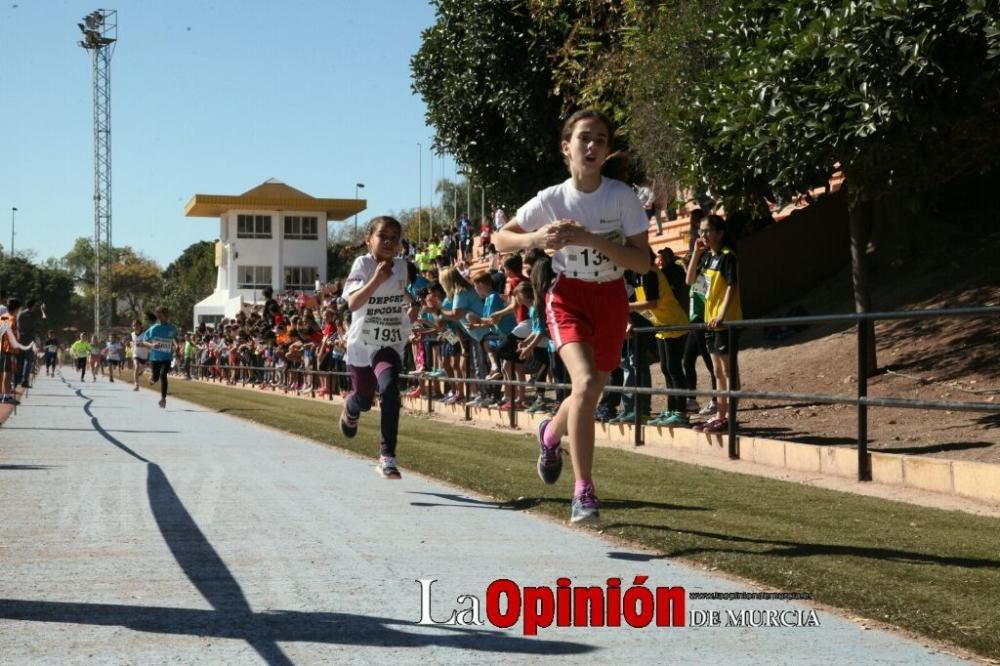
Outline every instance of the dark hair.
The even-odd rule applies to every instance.
[[[395,227],[402,237],[402,224],[394,217],[382,215],[372,218],[367,224],[362,242],[346,246],[342,248],[339,254],[343,257],[349,257],[356,254],[366,247],[368,239],[382,227],[387,225]]]
[[[526,252],[523,261],[533,266],[540,261],[542,261],[548,257],[544,250],[540,248],[532,248]]]
[[[533,264],[530,279],[534,293],[533,299],[536,312],[540,317],[544,318],[545,305],[544,300],[546,294],[555,277],[551,258],[546,255]]]
[[[730,236],[728,232],[728,226],[725,219],[716,214],[709,214],[704,220],[713,229],[719,232],[721,237],[720,242],[720,247],[732,245]]]
[[[523,269],[523,261],[520,254],[515,253],[507,257],[503,262],[503,268],[519,275]]]
[[[382,215],[371,219],[366,228],[365,237],[366,241],[383,226],[394,226],[402,235],[402,224],[394,217]]]
[[[564,123],[561,134],[561,140],[568,141],[571,137],[576,124],[582,120],[589,119],[596,119],[604,124],[608,132],[608,145],[610,146],[614,138],[614,128],[609,118],[601,112],[595,109],[583,109],[577,111],[570,116]]]
[[[21,307],[21,303],[19,299],[15,298],[10,298],[7,302],[7,308],[10,313],[17,310]]]
[[[622,151],[615,151],[606,158],[601,168],[601,174],[607,178],[623,182],[627,182],[631,167],[629,155]]]
[[[268,286],[262,290],[262,294],[266,299],[270,299],[273,295],[273,291],[272,287]]]
[[[709,214],[705,220],[714,230],[719,231],[724,233],[726,230],[726,224],[724,219],[720,216],[716,214]]]

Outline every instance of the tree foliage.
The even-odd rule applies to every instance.
[[[688,113],[677,118],[692,143],[692,168],[735,205],[759,205],[761,196],[790,196],[825,182],[838,164],[856,192],[910,195],[995,166],[1000,145],[1000,80],[995,53],[998,2],[981,0],[785,0],[781,2],[724,3],[708,33],[716,63],[692,91]]]
[[[116,314],[130,319],[141,318],[142,313],[156,300],[160,298],[164,286],[159,266],[153,261],[136,252],[128,246],[115,253],[117,257],[112,266],[112,278],[111,293],[114,297],[118,306]]]
[[[162,273],[162,290],[158,301],[170,309],[172,319],[185,330],[193,327],[193,308],[196,303],[213,292],[217,274],[215,263],[215,244],[209,241],[201,241],[188,246]]]
[[[67,272],[60,269],[36,265],[21,256],[5,257],[0,258],[0,284],[2,284],[5,298],[17,297],[24,305],[30,300],[45,303],[48,317],[44,327],[56,330],[72,327],[79,327],[83,322],[76,320],[74,309],[71,305],[74,284],[72,276]]]
[[[527,3],[498,0],[435,0],[437,15],[435,24],[423,32],[421,47],[411,60],[414,91],[421,95],[427,107],[427,123],[435,128],[434,146],[449,153],[472,172],[474,181],[485,186],[493,202],[521,202],[566,173],[558,152],[559,120],[563,102],[554,94],[550,56],[561,44],[558,34],[535,22]]]

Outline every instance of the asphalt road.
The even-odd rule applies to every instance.
[[[627,664],[686,663],[954,663],[956,659],[894,634],[864,627],[806,603],[781,600],[685,600],[684,626],[628,627],[628,614],[619,627],[539,627],[536,635],[525,635],[527,617],[545,619],[547,593],[525,588],[554,587],[562,576],[573,586],[604,586],[608,578],[621,578],[623,597],[641,575],[648,589],[682,586],[688,592],[754,592],[753,587],[603,540],[596,534],[509,509],[408,472],[401,456],[402,482],[382,481],[373,471],[374,458],[367,460],[178,400],[159,410],[158,395],[101,379],[96,383],[40,377],[17,414],[0,428],[0,658],[3,664],[114,664],[573,663]],[[512,588],[531,601],[509,629],[496,628],[487,617],[488,589],[498,590],[507,585],[493,611],[513,619]],[[482,616],[484,625],[416,624],[426,612],[420,579],[433,580],[429,610],[433,622]],[[732,626],[733,621],[798,624],[811,621],[810,610],[820,626]],[[720,626],[692,627],[692,620],[708,621],[717,610]],[[333,439],[337,424],[333,422],[317,439]],[[601,595],[613,607],[614,592]],[[556,604],[568,616],[571,605]]]

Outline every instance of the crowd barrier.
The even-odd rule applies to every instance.
[[[853,323],[857,329],[857,389],[854,395],[762,391],[658,388],[630,386],[607,386],[604,391],[633,395],[633,399],[640,395],[656,395],[690,397],[728,397],[728,456],[733,459],[740,459],[737,419],[737,402],[743,399],[782,400],[806,401],[818,404],[842,404],[855,406],[857,413],[858,481],[870,481],[872,477],[868,449],[868,407],[881,407],[942,410],[1000,414],[1000,404],[985,402],[915,400],[902,398],[868,396],[869,343],[875,321],[971,317],[1000,317],[1000,307],[971,307],[967,308],[809,316],[727,321],[726,326],[732,330],[781,326],[796,326],[822,324]],[[310,378],[310,396],[316,397],[317,378],[328,377],[334,382],[350,375],[346,372],[299,369],[282,369],[237,365],[191,365],[200,375],[213,368],[236,371],[244,387],[254,377],[279,375],[281,386],[271,386],[275,390],[290,391],[286,379],[289,372]],[[495,387],[519,386],[549,390],[571,389],[571,385],[565,383],[494,380],[476,378],[440,377],[436,381]],[[707,329],[706,324],[632,328],[631,332],[633,348],[639,348],[638,335],[665,331],[698,331]],[[645,443],[640,410],[636,409],[633,425],[634,445],[641,446]],[[517,428],[519,412],[511,399],[507,409],[510,428]],[[400,377],[411,382],[427,379],[426,374],[404,373]],[[737,347],[731,344],[729,354],[730,368],[737,368]],[[464,420],[472,420],[472,406],[466,401],[464,408]],[[434,398],[427,395],[426,412],[434,412]],[[327,393],[327,399],[332,401],[333,391]],[[467,367],[471,367],[467,353]]]

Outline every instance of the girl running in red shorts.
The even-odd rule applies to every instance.
[[[614,133],[610,122],[602,113],[586,109],[573,114],[563,126],[561,148],[571,176],[567,181],[537,193],[494,237],[494,245],[503,253],[538,247],[555,251],[552,261],[555,278],[546,295],[548,330],[571,379],[572,391],[552,419],[541,421],[538,431],[539,445],[538,474],[545,483],[555,483],[562,470],[560,438],[568,434],[575,481],[570,523],[590,523],[598,520],[598,504],[592,477],[594,442],[594,412],[610,371],[617,367],[628,321],[628,301],[623,276],[625,269],[644,274],[649,268],[648,219],[634,191],[623,182],[602,177],[602,164],[609,155]]]

